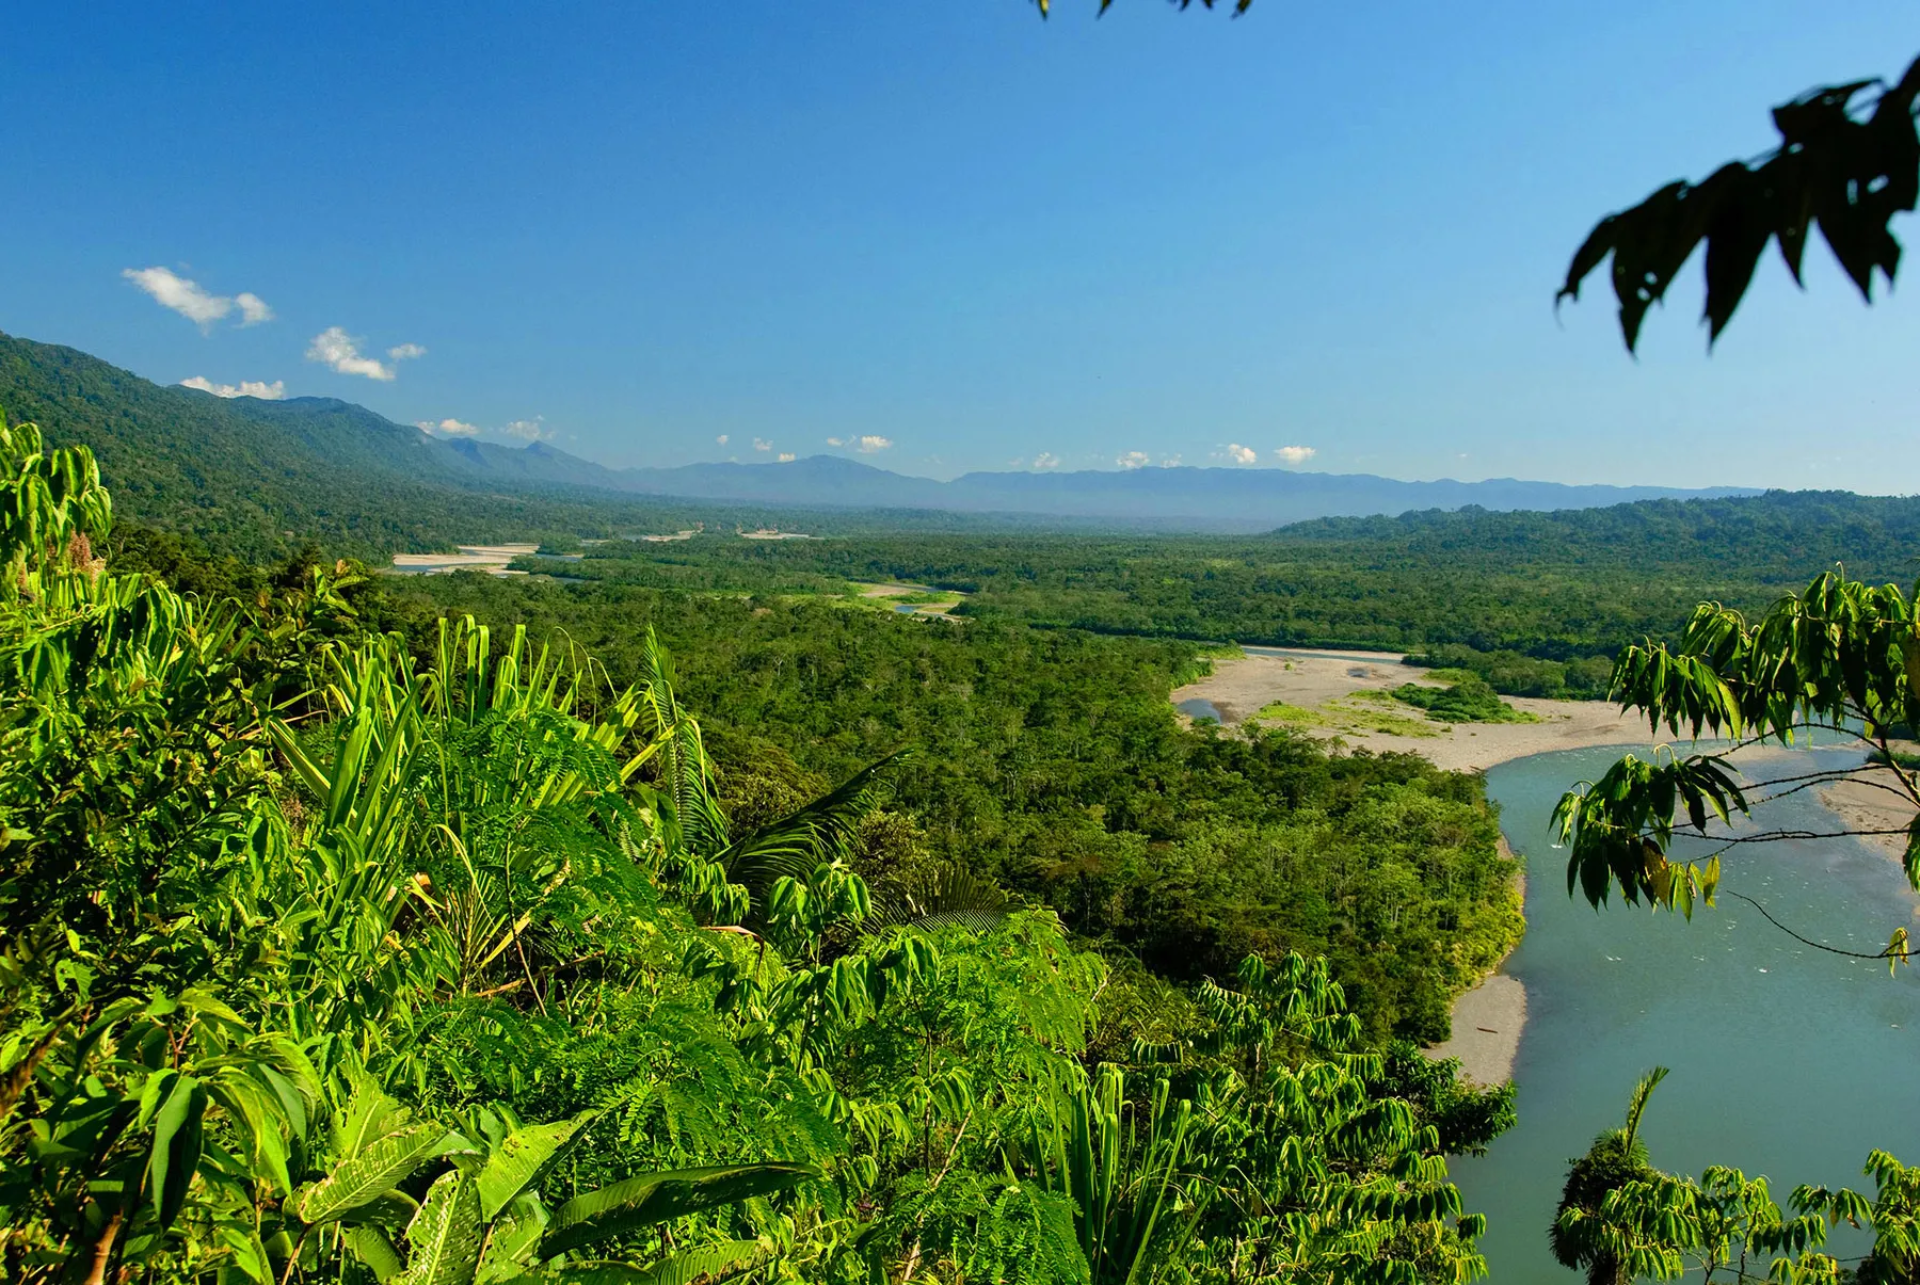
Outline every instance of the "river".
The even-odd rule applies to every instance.
[[[1583,1153],[1596,1133],[1619,1124],[1635,1079],[1656,1064],[1673,1068],[1644,1117],[1642,1135],[1658,1168],[1695,1175],[1712,1162],[1767,1176],[1781,1206],[1797,1183],[1844,1185],[1872,1194],[1860,1171],[1870,1149],[1882,1146],[1909,1163],[1920,1161],[1920,1099],[1911,1080],[1911,1061],[1920,1027],[1920,982],[1909,967],[1891,981],[1884,964],[1842,958],[1803,946],[1731,897],[1692,918],[1614,906],[1597,912],[1566,894],[1565,853],[1554,848],[1546,826],[1555,800],[1575,781],[1600,775],[1622,752],[1614,747],[1537,755],[1492,767],[1486,779],[1510,844],[1528,863],[1526,937],[1505,967],[1528,988],[1529,1018],[1515,1063],[1519,1123],[1483,1156],[1452,1162],[1468,1207],[1490,1218],[1483,1244],[1494,1285],[1577,1282],[1548,1255],[1546,1237],[1570,1157]],[[1724,857],[1723,888],[1746,893],[1807,937],[1855,950],[1878,951],[1896,926],[1913,922],[1916,903],[1896,862],[1857,839],[1747,846]],[[1770,824],[1831,831],[1838,825],[1809,792],[1769,805]],[[1829,764],[1858,761],[1857,751],[1806,751],[1805,759]],[[1861,1253],[1865,1238],[1843,1232],[1831,1245],[1840,1254]]]

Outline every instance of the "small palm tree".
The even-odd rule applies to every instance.
[[[1632,1182],[1643,1182],[1657,1176],[1637,1132],[1651,1094],[1668,1073],[1668,1067],[1655,1067],[1640,1079],[1631,1094],[1624,1126],[1598,1134],[1585,1156],[1573,1160],[1549,1235],[1550,1247],[1558,1262],[1571,1269],[1585,1271],[1589,1285],[1628,1285],[1632,1278],[1621,1238],[1601,1214],[1608,1195]]]

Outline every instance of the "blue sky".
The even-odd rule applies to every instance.
[[[1771,257],[1719,350],[1707,356],[1695,266],[1648,325],[1638,362],[1623,354],[1605,287],[1555,317],[1550,296],[1595,217],[1770,142],[1766,108],[1818,82],[1900,71],[1920,47],[1920,10],[1908,0],[1421,4],[1258,0],[1246,18],[1125,0],[1096,22],[1094,0],[1061,0],[1044,24],[1023,0],[728,0],[728,4],[24,5],[7,18],[7,199],[0,206],[0,330],[85,349],[157,381],[253,382],[362,402],[398,420],[531,436],[615,465],[844,452],[905,472],[944,476],[979,468],[1255,461],[1317,469],[1391,475],[1920,489],[1920,286],[1865,308],[1820,246],[1802,296]]]

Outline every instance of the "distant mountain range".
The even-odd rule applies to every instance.
[[[1193,467],[1051,473],[974,472],[947,482],[902,475],[834,455],[767,464],[707,463],[671,468],[609,468],[538,442],[523,447],[437,437],[338,399],[226,399],[181,386],[159,386],[76,350],[0,335],[0,408],[38,420],[56,442],[85,441],[94,447],[115,493],[145,518],[219,537],[252,531],[244,546],[310,534],[385,549],[445,541],[449,522],[471,521],[473,539],[576,526],[582,512],[655,513],[667,501],[725,506],[731,510],[907,510],[962,515],[977,529],[983,515],[1007,515],[1026,528],[1049,516],[1071,525],[1225,531],[1263,530],[1309,519],[1379,515],[1473,506],[1496,511],[1585,509],[1648,499],[1748,495],[1747,489],[1585,486],[1515,480],[1407,482],[1369,475]]]
[[[784,464],[698,464],[666,469],[638,468],[607,472],[604,485],[643,493],[719,500],[1049,515],[1120,520],[1152,519],[1197,530],[1266,529],[1314,518],[1398,514],[1410,511],[1474,506],[1497,511],[1578,509],[1663,498],[1702,498],[1757,494],[1753,489],[1580,485],[1513,480],[1407,482],[1366,474],[1332,474],[1263,469],[1177,467],[1114,471],[970,473],[946,482],[900,475],[840,457],[817,456]]]

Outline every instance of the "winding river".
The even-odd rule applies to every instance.
[[[1583,1153],[1596,1133],[1619,1124],[1636,1077],[1655,1064],[1673,1068],[1645,1115],[1642,1134],[1658,1167],[1695,1174],[1714,1162],[1765,1175],[1782,1206],[1795,1184],[1817,1183],[1873,1190],[1860,1171],[1870,1148],[1883,1147],[1908,1162],[1920,1161],[1920,1102],[1910,1069],[1920,1027],[1920,982],[1909,968],[1890,981],[1885,965],[1828,954],[1803,945],[1731,897],[1687,920],[1619,905],[1597,912],[1566,894],[1564,857],[1546,831],[1553,803],[1572,782],[1601,774],[1622,751],[1607,747],[1537,755],[1492,767],[1486,778],[1511,847],[1528,861],[1527,937],[1505,967],[1528,988],[1529,1015],[1515,1067],[1520,1122],[1484,1156],[1452,1163],[1468,1207],[1489,1215],[1483,1246],[1495,1285],[1578,1281],[1550,1258],[1545,1241],[1569,1159]],[[1916,901],[1895,861],[1859,840],[1758,844],[1727,855],[1722,888],[1748,894],[1807,937],[1857,951],[1878,951],[1894,928],[1916,919]],[[1769,805],[1769,824],[1831,832],[1837,821],[1809,792]],[[1795,759],[1826,764],[1859,760],[1856,751],[1809,750]],[[1838,1255],[1861,1253],[1863,1237],[1844,1233],[1829,1244]]]

